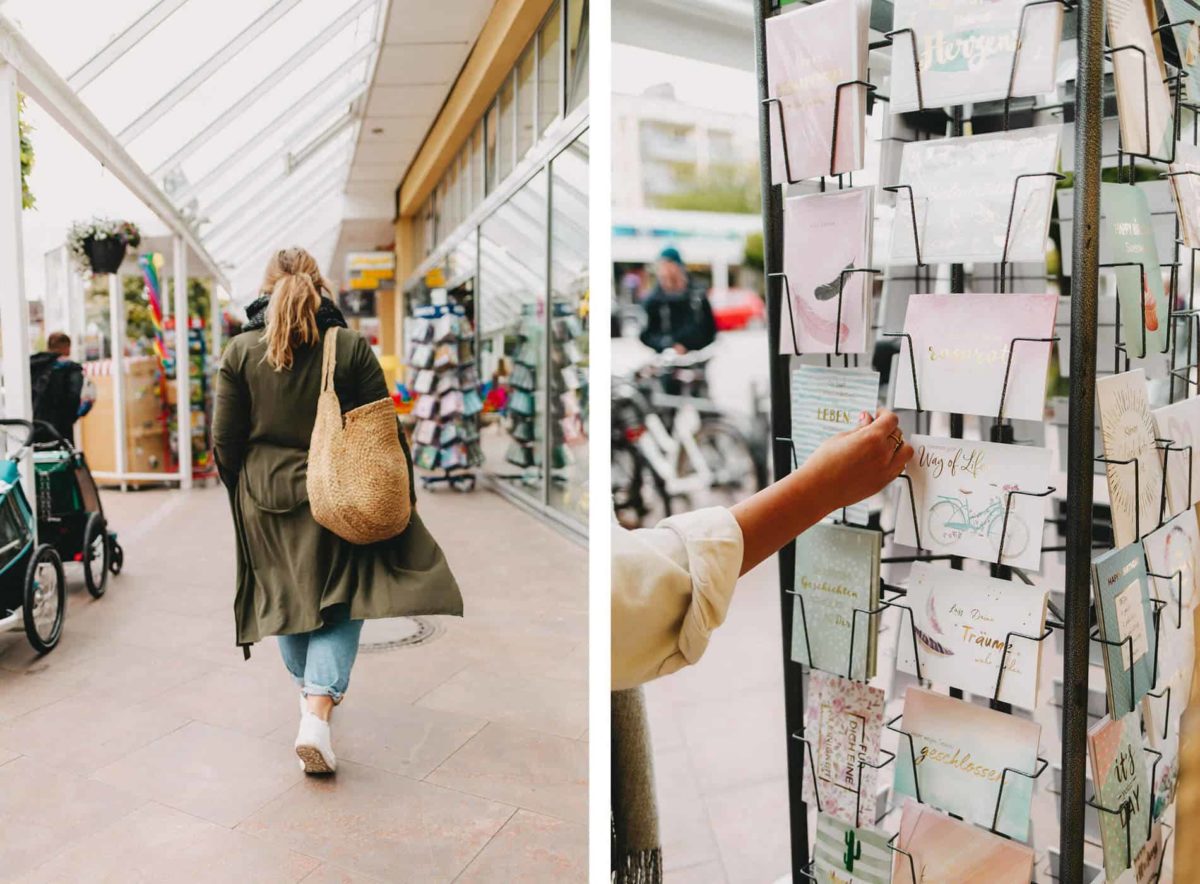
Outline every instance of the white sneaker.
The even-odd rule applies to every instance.
[[[301,762],[306,773],[333,773],[336,769],[336,760],[331,743],[331,731],[329,723],[306,710],[302,716],[295,744],[295,751]]]
[[[303,719],[307,711],[307,700],[302,690],[299,696],[299,708],[301,720]],[[298,761],[299,766],[302,771],[306,771],[306,763],[301,757]]]

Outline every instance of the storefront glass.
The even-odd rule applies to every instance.
[[[498,152],[498,175],[501,180],[512,171],[514,164],[515,134],[515,99],[514,78],[510,75],[506,79],[498,98],[499,112],[497,136]]]
[[[491,400],[502,407],[499,412],[486,416],[480,440],[487,466],[497,478],[543,503],[546,395],[546,223],[547,173],[542,169],[481,225],[479,243],[479,353],[481,376],[503,391]]]
[[[579,106],[588,96],[589,85],[588,44],[588,26],[587,3],[580,0],[574,0],[568,3],[568,55],[567,59],[568,79],[566,99],[568,112]]]
[[[493,102],[486,113],[484,121],[485,141],[485,171],[486,193],[491,194],[497,182],[497,160],[498,102]]]
[[[550,448],[551,480],[548,497],[550,505],[583,522],[588,514],[589,353],[588,218],[588,133],[584,133],[551,162],[550,276]]]
[[[521,57],[516,70],[517,84],[517,160],[522,159],[534,143],[536,110],[535,69],[536,63],[533,45],[531,45]]]
[[[561,98],[560,85],[562,70],[561,48],[562,42],[561,36],[562,20],[561,6],[556,6],[541,28],[538,39],[539,64],[538,133],[542,134],[559,115]]]

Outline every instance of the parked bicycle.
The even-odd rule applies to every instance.
[[[707,398],[706,367],[711,357],[701,353],[682,356],[664,354],[630,375],[614,377],[612,412],[612,495],[617,517],[627,527],[634,527],[659,516],[707,505],[729,505],[765,486],[767,479],[766,461],[750,441],[746,433],[725,410]]]

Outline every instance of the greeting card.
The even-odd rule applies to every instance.
[[[1141,706],[1145,732],[1150,746],[1162,756],[1153,768],[1152,793],[1153,797],[1151,813],[1154,818],[1160,817],[1175,799],[1179,776],[1180,712],[1175,703],[1169,703],[1165,687],[1171,688],[1171,697],[1187,697],[1185,683],[1188,679],[1182,671],[1178,671],[1171,678],[1164,680],[1164,689],[1158,697],[1148,695],[1142,699]]]
[[[980,696],[993,697],[999,680],[999,700],[1028,709],[1035,709],[1042,644],[1019,636],[1039,637],[1044,633],[1047,592],[1017,583],[919,562],[912,566],[905,603],[912,613],[912,625],[922,677],[936,683],[947,684]],[[903,635],[904,627],[897,645],[897,667],[902,671],[917,674],[913,653],[913,643]],[[1004,660],[1004,676],[999,676],[1002,656]]]
[[[880,557],[882,534],[878,531],[819,522],[796,538],[794,587],[799,596],[793,606],[791,659],[814,668],[864,681],[875,674],[874,659],[879,616],[868,614],[878,606]]]
[[[777,184],[863,168],[866,89],[850,85],[838,91],[838,84],[866,79],[867,51],[867,19],[870,5],[856,0],[824,0],[768,18],[765,26],[769,95],[779,102],[765,106],[771,134],[772,182]],[[833,142],[835,104],[838,108],[836,147]]]
[[[899,183],[907,188],[897,192],[892,235],[891,260],[897,264],[915,264],[917,255],[912,228],[915,213],[921,260],[925,263],[973,262],[999,262],[1004,258],[1006,241],[1008,262],[1044,262],[1055,180],[1044,173],[1056,172],[1061,127],[1053,125],[980,135],[909,142],[903,146]],[[1019,179],[1021,175],[1044,176]]]
[[[1169,20],[1173,26],[1170,30],[1176,44],[1182,69],[1188,73],[1183,79],[1182,84],[1188,100],[1193,103],[1200,100],[1200,27],[1197,23],[1197,9],[1186,0],[1163,0],[1163,5]]]
[[[790,305],[788,314],[783,317],[780,334],[780,353],[864,353],[868,346],[872,284],[870,274],[844,271],[871,268],[872,189],[864,187],[834,192],[812,194],[786,199],[784,210],[784,271],[788,280],[784,292]]]
[[[1141,358],[1150,353],[1162,353],[1167,340],[1169,312],[1147,198],[1142,189],[1124,184],[1101,184],[1101,206],[1102,222],[1101,251],[1104,263],[1134,266],[1118,266],[1113,268],[1117,283],[1117,295],[1120,305],[1123,340],[1131,356]]]
[[[792,440],[797,464],[802,464],[822,442],[833,436],[857,426],[859,414],[864,411],[874,415],[879,401],[879,373],[865,368],[838,368],[806,365],[793,370],[791,388]],[[845,520],[859,524],[866,524],[869,515],[867,506],[865,502],[845,508]]]
[[[1180,224],[1180,233],[1185,245],[1191,248],[1200,248],[1200,147],[1183,141],[1175,143],[1175,159],[1170,165],[1172,191]],[[1200,89],[1200,83],[1196,82],[1189,75],[1184,82],[1192,91]],[[1193,25],[1190,34],[1200,33],[1200,29]],[[1197,12],[1191,12],[1189,16],[1195,16]],[[1176,30],[1178,36],[1184,31]]]
[[[1171,451],[1163,450],[1162,455],[1166,476],[1169,513],[1177,514],[1200,502],[1200,397],[1190,397],[1152,411],[1156,430],[1156,437],[1170,443]]]
[[[1144,0],[1104,0],[1109,45],[1113,47],[1136,47],[1112,52],[1112,57],[1121,140],[1124,151],[1137,155],[1154,157],[1164,161],[1170,159],[1174,128],[1173,108],[1166,84],[1163,58],[1158,40],[1152,34],[1151,29],[1157,22],[1151,22],[1153,5],[1148,6]]]
[[[950,817],[915,801],[909,800],[904,803],[897,843],[899,850],[894,856],[891,881],[901,884],[1030,884],[1036,854],[1030,847],[998,836],[965,822]]]
[[[1099,635],[1106,642],[1103,651],[1110,711],[1119,717],[1131,712],[1137,703],[1153,686],[1156,638],[1142,544],[1136,542],[1127,546],[1112,550],[1093,559],[1093,582]]]
[[[1042,533],[1046,499],[1013,493],[1005,528],[1005,514],[1011,491],[1019,490],[1038,495],[1046,491],[1052,457],[1049,449],[915,435],[908,438],[916,453],[905,468],[913,489],[911,503],[905,483],[901,483],[897,503],[896,542],[912,547],[920,546],[939,554],[953,554],[990,562],[997,560],[1003,536],[1003,563],[1034,570],[1040,569]],[[918,525],[914,526],[912,511],[915,505]]]
[[[1018,35],[1025,0],[971,0],[964,2],[943,3],[926,0],[896,0],[892,30],[912,29],[913,34],[896,34],[893,41],[892,58],[891,112],[898,113],[919,109],[912,41],[915,35],[917,61],[920,65],[921,95],[925,109],[1053,92],[1055,88],[1055,69],[1062,26],[1062,8],[1056,4],[1029,7]]]
[[[1200,530],[1194,509],[1190,507],[1142,539],[1148,571],[1160,576],[1150,577],[1152,597],[1167,603],[1162,615],[1165,624],[1168,618],[1173,622],[1181,619],[1184,611],[1188,617],[1200,597],[1200,570],[1197,566],[1200,555]]]
[[[856,828],[826,813],[818,813],[813,854],[814,862],[813,873],[818,884],[889,884],[892,852],[886,835],[871,828]]]
[[[1106,469],[1115,541],[1117,546],[1126,546],[1158,526],[1163,484],[1162,464],[1155,443],[1156,425],[1148,403],[1144,372],[1137,370],[1098,378],[1096,385],[1096,406],[1099,416],[1104,455],[1107,460]]]
[[[1046,377],[1052,343],[1017,339],[1022,338],[1045,339],[1053,338],[1058,296],[1052,294],[914,294],[909,296],[904,331],[911,337],[901,347],[911,345],[913,358],[910,363],[907,352],[901,352],[900,369],[896,376],[896,406],[916,409],[912,368],[916,371],[916,390],[923,410],[997,416],[1003,393],[1005,418],[1042,421],[1045,409]]]
[[[1129,868],[1148,836],[1150,816],[1151,798],[1148,768],[1142,745],[1139,717],[1135,712],[1115,719],[1106,716],[1088,731],[1088,745],[1097,804],[1114,812],[1098,811],[1105,870],[1109,881],[1115,880],[1123,870]]]
[[[1002,773],[1007,768],[1032,775],[1036,770],[1041,726],[1037,723],[920,688],[911,687],[906,691],[901,730],[911,736],[916,762],[915,766],[907,759],[907,738],[902,736],[895,774],[894,792],[916,798],[918,782],[921,801],[990,829],[999,804],[995,830],[1024,842],[1028,834],[1033,783],[1030,777]]]
[[[808,701],[805,713],[805,736],[812,746],[816,769],[804,780],[804,799],[825,813],[854,826],[876,819],[876,769],[858,762],[878,763],[884,704],[884,691],[860,682],[852,681],[817,670],[810,670],[808,686]]]

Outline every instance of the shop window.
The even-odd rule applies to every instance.
[[[502,181],[512,170],[514,166],[515,134],[515,81],[513,76],[509,75],[501,89],[498,101],[499,107],[497,140],[498,152],[498,174],[497,181]]]
[[[588,133],[584,133],[551,162],[549,369],[549,462],[551,479],[548,496],[550,505],[583,523],[588,516],[589,357],[588,336],[589,318]]]
[[[532,44],[524,53],[518,62],[516,70],[516,90],[517,112],[516,116],[517,138],[517,159],[523,158],[533,145],[535,133],[536,102],[537,96],[535,86],[535,48]]]
[[[546,396],[546,220],[547,174],[543,169],[481,224],[479,243],[479,327],[481,376],[489,384],[488,407],[492,416],[486,419],[481,441],[488,468],[503,481],[535,498],[540,503],[545,502]]]
[[[588,60],[589,54],[587,0],[569,0],[568,5],[567,38],[567,68],[568,72],[567,105],[568,112],[579,106],[588,96],[589,85]]]
[[[498,102],[493,102],[488,111],[485,118],[485,148],[484,155],[486,195],[492,193],[498,181],[497,170],[497,149],[499,121]]]
[[[561,97],[562,65],[561,50],[562,42],[561,38],[562,18],[561,5],[556,4],[554,9],[541,28],[538,38],[538,51],[539,55],[538,76],[539,83],[538,98],[538,134],[544,133],[550,124],[559,116]]]
[[[469,162],[471,169],[471,197],[472,207],[477,206],[483,202],[485,196],[484,173],[484,148],[483,123],[479,122],[473,131],[470,143]]]

